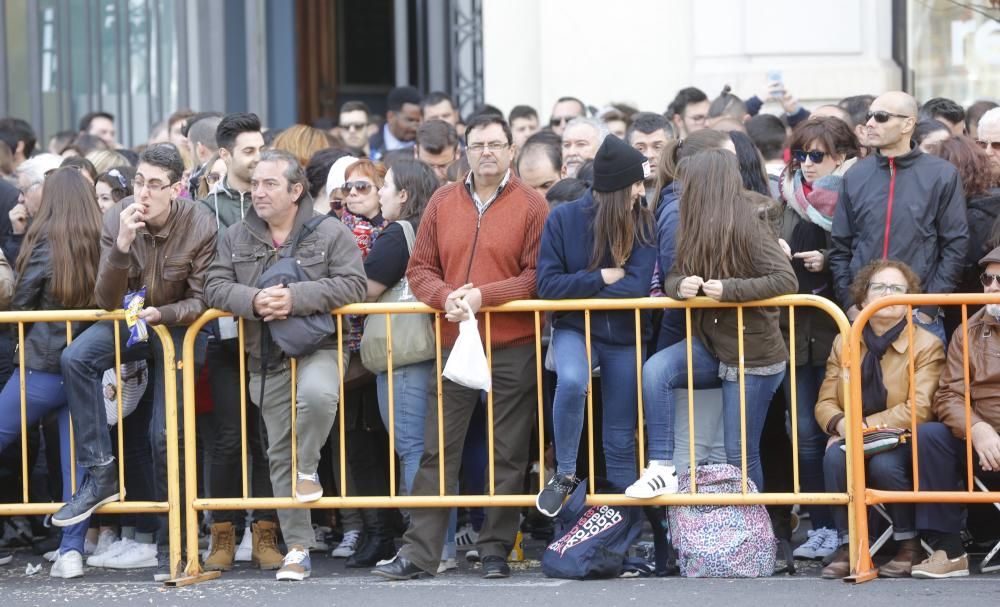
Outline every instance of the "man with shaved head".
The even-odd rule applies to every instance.
[[[888,92],[875,99],[870,108],[863,128],[867,143],[875,151],[845,173],[832,225],[832,245],[828,257],[837,296],[853,321],[859,311],[851,303],[849,288],[859,270],[873,259],[890,258],[905,262],[917,273],[925,293],[951,293],[964,269],[968,240],[968,229],[962,184],[956,167],[940,158],[923,152],[911,142],[919,107],[911,96],[903,92]],[[945,340],[941,310],[934,305],[915,312],[915,320]]]

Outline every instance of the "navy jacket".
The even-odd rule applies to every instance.
[[[656,221],[661,285],[672,267],[676,253],[676,242],[679,223],[679,194],[676,182],[672,182],[662,189],[661,197],[656,209]],[[683,340],[686,334],[685,327],[685,314],[683,309],[664,309],[660,332],[656,346],[656,352]],[[667,293],[666,296],[676,298],[676,294]]]
[[[596,211],[591,189],[581,199],[559,206],[551,212],[544,226],[537,268],[537,288],[540,299],[632,298],[647,297],[649,292],[649,281],[653,271],[657,252],[653,235],[647,235],[648,244],[636,244],[624,267],[625,277],[611,285],[604,285],[600,269],[588,270],[594,237],[592,228]],[[596,311],[591,313],[591,339],[614,345],[635,345],[635,322],[634,311]],[[583,312],[561,312],[554,315],[553,328],[570,328],[583,333],[585,324]],[[642,340],[647,340],[651,333],[648,310],[642,313]],[[600,267],[614,267],[609,255]]]

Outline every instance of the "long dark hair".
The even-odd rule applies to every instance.
[[[736,157],[726,150],[706,150],[682,161],[680,180],[683,187],[680,199],[680,221],[676,251],[675,266],[681,274],[700,276],[705,279],[714,279],[757,276],[759,271],[753,264],[764,238],[772,238],[758,213],[758,208],[748,200],[740,176],[739,167]]]
[[[678,166],[681,161],[702,151],[721,148],[730,139],[726,133],[709,129],[703,129],[694,132],[682,140],[678,139],[670,140],[661,152],[656,171],[657,176],[656,185],[656,193],[661,192],[663,188],[676,180],[678,176]],[[650,203],[651,209],[655,212],[658,199],[658,194]]]
[[[52,292],[56,300],[68,308],[86,308],[94,306],[94,290],[100,257],[101,217],[93,188],[76,168],[60,168],[45,179],[40,207],[27,231],[16,264],[17,274],[22,276],[34,249],[43,242],[48,242],[51,249]]]
[[[393,184],[397,191],[406,191],[408,195],[406,204],[402,206],[397,221],[402,220],[410,221],[414,225],[418,223],[431,197],[440,185],[432,167],[423,162],[415,159],[401,159],[393,163],[391,169]]]
[[[654,221],[653,212],[644,206],[631,199],[631,186],[611,192],[593,191],[596,212],[593,223],[593,232],[594,236],[589,269],[594,270],[602,267],[609,255],[616,267],[623,267],[637,242],[643,245],[651,243]]]
[[[742,181],[744,188],[767,196],[771,196],[768,176],[766,171],[764,158],[752,140],[747,134],[737,131],[730,131],[729,135],[734,144]]]

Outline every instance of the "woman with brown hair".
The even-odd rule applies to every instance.
[[[93,295],[100,255],[101,219],[93,188],[78,170],[63,167],[46,178],[41,204],[25,236],[16,265],[17,280],[11,309],[22,311],[73,309],[94,307]],[[67,332],[65,322],[33,323],[27,326],[23,346],[25,364],[26,424],[30,427],[50,413],[58,412],[64,498],[68,500],[73,494],[70,469],[69,411],[61,373],[60,356],[66,345]],[[58,557],[50,573],[53,577],[80,577],[83,573],[84,538],[88,525],[86,521],[64,529]],[[0,451],[18,440],[21,430],[20,392],[22,374],[15,372],[0,393]],[[72,327],[74,335],[83,328],[75,322]]]
[[[737,308],[699,309],[692,312],[690,345],[686,339],[654,354],[643,366],[643,401],[649,440],[649,464],[640,479],[626,490],[628,497],[645,498],[676,492],[678,484],[673,465],[674,445],[674,389],[688,386],[688,364],[692,367],[694,388],[722,387],[724,443],[727,463],[739,467],[742,461],[740,372],[745,384],[747,474],[759,491],[764,483],[758,447],[770,401],[784,375],[788,354],[780,334],[777,308],[752,307],[743,310],[743,327],[737,325]],[[758,300],[794,292],[798,285],[787,258],[742,185],[737,157],[726,150],[707,150],[683,161],[680,172],[681,193],[677,256],[664,284],[666,295],[683,300],[702,294],[718,301],[736,302]],[[743,351],[738,350],[738,330],[744,331]],[[688,362],[688,346],[694,359]]]
[[[333,137],[323,130],[300,124],[294,124],[281,132],[274,140],[271,147],[287,151],[296,157],[301,166],[305,167],[316,152],[334,146],[338,143]]]
[[[656,256],[653,215],[640,202],[650,168],[644,156],[616,137],[605,138],[594,159],[594,183],[582,199],[556,207],[545,222],[537,268],[538,297],[545,299],[630,298],[646,296]],[[593,364],[600,364],[603,378],[603,439],[608,479],[622,489],[635,481],[635,435],[637,404],[635,317],[631,311],[591,312],[590,317],[590,342],[593,358],[587,355],[585,315],[581,312],[554,313],[551,343],[558,378],[553,403],[553,430],[557,464],[556,473],[537,496],[536,505],[541,514],[554,518],[577,484],[576,467],[579,443],[584,421],[584,401]],[[643,341],[651,334],[647,312],[643,314]]]

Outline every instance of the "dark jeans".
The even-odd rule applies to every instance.
[[[101,381],[105,370],[115,365],[115,326],[119,329],[122,347],[121,358],[122,362],[144,359],[150,360],[153,389],[153,411],[148,433],[153,453],[154,481],[155,496],[158,501],[167,501],[166,420],[164,385],[163,353],[157,335],[151,329],[148,342],[124,347],[129,335],[125,323],[97,322],[81,333],[62,353],[61,363],[73,425],[78,465],[87,468],[103,465],[113,461],[113,448],[108,429]],[[183,408],[182,371],[179,364],[176,373],[179,465],[179,479],[182,504],[184,487]],[[181,355],[186,326],[169,327],[177,357]],[[160,515],[160,526],[157,539],[160,546],[166,546],[168,539],[167,515]],[[196,342],[195,354],[196,370],[204,362],[205,340],[202,334]]]
[[[494,350],[492,359],[495,489],[497,495],[517,494],[522,490],[529,453],[529,445],[535,414],[535,354],[533,345]],[[481,392],[444,380],[443,385],[443,413],[445,460],[445,487],[453,487],[457,482],[465,439],[471,417]],[[418,508],[411,511],[411,524],[404,537],[404,545],[400,553],[426,572],[436,573],[450,516],[449,508]],[[486,509],[486,517],[479,536],[478,549],[481,557],[494,556],[506,558],[515,541],[519,526],[519,509],[495,507]],[[440,451],[438,441],[438,406],[428,406],[423,457],[414,484],[414,495],[438,495]]]
[[[239,351],[238,339],[208,341],[206,358],[212,401],[213,441],[211,445],[212,451],[208,482],[208,495],[217,498],[243,497],[242,473],[242,451],[240,381],[247,382],[245,377],[241,381],[239,361],[244,354]],[[267,457],[262,444],[261,436],[260,409],[252,405],[247,391],[246,424],[249,488],[251,497],[273,497]],[[243,526],[246,512],[242,510],[223,510],[214,512],[213,517],[216,522],[232,522],[239,531]],[[276,521],[275,510],[254,510],[253,517],[255,521],[263,520]]]
[[[912,491],[912,457],[909,445],[901,445],[895,449],[874,455],[866,460],[866,486],[877,489],[893,491]],[[827,449],[824,459],[824,471],[826,490],[830,492],[843,493],[847,492],[846,472],[846,454],[838,441]],[[889,503],[884,505],[893,522],[893,538],[900,540],[916,537],[915,509],[913,504],[899,503]],[[843,506],[831,506],[837,531],[842,541],[846,541],[848,528],[847,508]]]
[[[149,430],[153,409],[153,391],[148,388],[131,415],[127,416],[122,424],[124,455],[118,453],[117,437],[118,425],[110,427],[109,433],[116,455],[120,455],[125,464],[125,484],[128,489],[128,499],[136,501],[151,501],[155,499],[152,450],[149,438]],[[91,519],[92,527],[96,524],[106,526],[118,524],[122,526],[133,526],[138,533],[154,534],[158,526],[156,515],[147,513],[116,515],[96,515]]]
[[[825,374],[825,366],[796,365],[796,399],[800,486],[801,492],[818,493],[825,491],[823,463],[827,436],[819,427],[815,417],[814,409]],[[833,528],[835,524],[829,506],[823,505],[810,505],[805,508],[810,513],[812,528]],[[789,440],[791,440],[790,424],[791,420],[791,374],[789,370],[784,379],[785,398],[789,409],[788,419]]]

